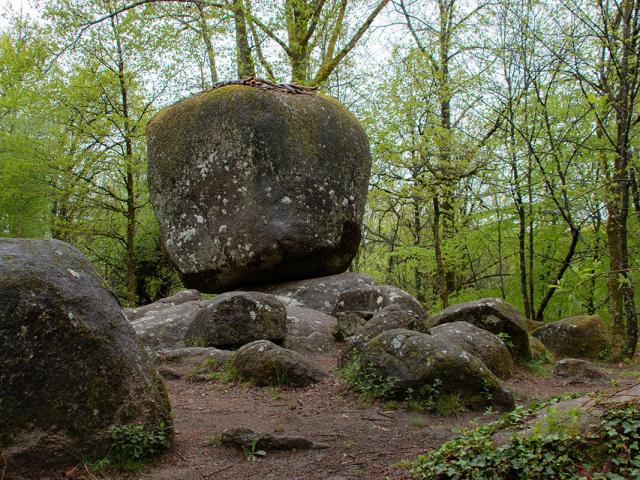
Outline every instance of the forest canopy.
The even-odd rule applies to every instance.
[[[582,313],[603,315],[628,355],[634,353],[637,340],[636,292],[640,234],[640,194],[638,190],[640,0],[587,1],[583,0],[507,0],[496,2],[459,0],[43,0],[30,14],[6,8],[0,34],[0,235],[10,237],[44,237],[65,240],[81,249],[127,305],[149,303],[180,287],[179,278],[161,249],[157,223],[149,202],[146,181],[145,129],[149,120],[161,108],[222,81],[254,75],[272,81],[311,86],[339,99],[362,121],[370,138],[373,162],[362,243],[352,268],[412,292],[431,312],[464,300],[490,296],[504,298],[534,320],[548,321]]]

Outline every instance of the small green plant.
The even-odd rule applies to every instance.
[[[425,426],[425,421],[422,419],[418,417],[411,417],[409,421],[409,426],[419,428],[421,428]]]
[[[266,452],[257,448],[258,438],[253,438],[251,444],[247,447],[242,447],[245,458],[249,461],[255,461],[259,457],[265,456]]]
[[[105,457],[93,461],[83,458],[83,462],[91,471],[102,472],[111,469],[127,472],[136,472],[142,468],[146,460],[167,448],[170,442],[172,425],[162,422],[157,430],[152,431],[142,424],[129,424],[111,427],[109,431],[112,441],[111,448]]]
[[[541,358],[536,359],[532,359],[524,362],[524,367],[535,375],[539,377],[546,378],[551,378],[552,374],[551,368],[549,362],[545,359]]]
[[[266,393],[274,400],[285,400],[287,397],[285,393],[282,389],[281,387],[275,386],[271,386],[265,388]]]
[[[509,348],[514,348],[514,344],[509,334],[505,332],[499,332],[496,336]]]
[[[395,377],[385,377],[376,371],[372,364],[362,365],[358,358],[354,356],[341,370],[342,375],[354,391],[358,392],[367,403],[371,403],[375,399],[393,399],[398,393],[398,385],[399,379]]]
[[[218,434],[219,435],[213,435],[207,438],[207,445],[213,447],[217,447],[222,445],[222,436]]]
[[[286,370],[279,368],[274,364],[274,369],[276,376],[276,386],[281,388],[286,386],[290,384],[292,382],[291,381]]]
[[[457,416],[464,408],[464,403],[460,394],[458,393],[453,393],[451,394],[442,394],[435,399],[433,406],[433,410],[438,416],[447,417]]]
[[[385,410],[396,410],[398,406],[398,404],[397,400],[388,400],[384,402],[383,407],[384,405]]]
[[[142,424],[131,424],[111,427],[109,430],[113,440],[111,451],[111,455],[115,458],[127,458],[143,460],[159,453],[169,445],[171,427],[162,422],[158,430],[150,431]]]
[[[188,373],[186,377],[188,381],[208,381],[217,382],[225,384],[229,384],[237,382],[240,378],[239,372],[232,364],[231,359],[229,359],[223,363],[214,358],[207,358]]]
[[[280,421],[275,424],[273,429],[275,433],[283,433],[285,430],[285,426],[283,422]]]

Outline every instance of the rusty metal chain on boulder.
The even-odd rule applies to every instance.
[[[301,85],[282,83],[276,83],[263,79],[258,78],[254,76],[249,76],[242,79],[219,82],[217,82],[209,89],[203,91],[206,92],[230,85],[244,85],[269,90],[277,90],[295,94],[315,94],[318,88],[318,87],[301,86]]]

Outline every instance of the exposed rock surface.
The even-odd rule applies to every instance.
[[[611,349],[610,341],[605,324],[599,316],[585,316],[577,316],[550,323],[532,332],[532,336],[537,338],[555,355],[559,358],[568,357],[590,359],[602,359],[609,356]]]
[[[304,386],[320,381],[326,374],[310,361],[299,353],[278,346],[266,340],[260,340],[244,345],[232,355],[232,364],[243,378],[250,379],[260,386],[273,385],[281,385]]]
[[[221,435],[221,441],[223,445],[236,447],[244,449],[249,449],[254,448],[268,451],[273,450],[293,450],[316,449],[328,448],[328,445],[315,442],[305,437],[298,436],[274,435],[259,432],[247,427],[226,428]]]
[[[442,324],[462,321],[470,323],[480,328],[487,330],[495,335],[506,334],[505,343],[516,361],[529,359],[531,355],[529,343],[529,337],[524,320],[516,308],[499,298],[487,298],[478,300],[465,302],[448,307],[430,318],[426,323],[431,328]]]
[[[609,411],[631,405],[640,406],[640,385],[637,384],[604,397],[593,397],[587,396],[561,401],[548,407],[541,409],[529,421],[526,427],[515,432],[511,429],[499,431],[494,436],[495,443],[499,446],[509,443],[514,437],[519,439],[534,435],[544,436],[550,433],[556,433],[559,424],[565,423],[572,432],[586,436],[596,428],[602,420],[603,415]]]
[[[340,312],[336,314],[336,324],[332,331],[333,337],[338,341],[344,341],[355,334],[357,330],[366,324],[368,320],[361,315],[360,312]]]
[[[224,364],[231,352],[227,350],[221,350],[214,347],[186,347],[174,349],[162,349],[155,352],[154,361],[157,364],[166,364],[181,367],[194,367],[207,360],[214,360],[220,364]]]
[[[169,256],[180,272],[186,285],[207,292],[219,292],[245,285],[337,274],[345,270],[355,255],[361,236],[361,224],[371,164],[368,138],[358,121],[336,100],[321,94],[301,95],[232,84],[181,101],[163,110],[152,119],[147,130],[149,167],[148,172],[150,196],[160,224],[162,240]]]
[[[401,307],[405,310],[414,311],[421,319],[426,319],[427,315],[422,305],[412,296],[408,293],[394,286],[388,285],[380,285],[378,286],[366,286],[344,292],[339,295],[336,305],[333,311],[333,315],[343,312],[352,312],[375,313],[390,305],[397,305]]]
[[[548,361],[552,359],[553,355],[538,338],[534,337],[530,335],[529,339],[530,345],[531,357],[533,360]]]
[[[515,366],[510,353],[503,341],[495,335],[485,330],[475,326],[467,322],[453,322],[434,327],[430,331],[431,335],[447,344],[453,344],[479,359],[498,377],[502,379],[507,379],[511,377]]]
[[[557,362],[554,368],[554,376],[570,380],[576,382],[592,381],[595,380],[604,381],[608,379],[606,372],[596,365],[586,360],[570,358],[566,358]]]
[[[385,331],[399,328],[404,329],[411,329],[419,319],[418,315],[411,311],[405,310],[400,305],[389,305],[373,316],[373,318],[361,326],[347,342],[342,351],[339,361],[339,365],[345,365],[352,357],[356,353],[364,348],[367,342]]]
[[[257,286],[256,290],[275,295],[286,305],[308,308],[330,314],[333,312],[339,295],[346,291],[360,288],[367,285],[372,286],[374,282],[373,278],[365,274],[350,272],[346,272],[341,274],[303,280],[280,283],[268,286]]]
[[[302,353],[312,353],[329,352],[334,350],[333,343],[331,337],[331,330],[336,324],[335,318],[322,312],[306,308],[291,306],[286,306],[287,318],[287,334],[284,340],[283,345],[287,348]]]
[[[141,342],[147,347],[152,350],[171,348],[179,348],[185,346],[185,336],[190,325],[196,316],[207,303],[204,301],[189,301],[185,303],[180,303],[174,306],[165,306],[165,308],[148,310],[142,317],[139,317],[131,322],[133,327]]]
[[[263,339],[280,341],[284,339],[287,333],[287,317],[286,310],[283,304],[273,296],[257,292],[227,292],[208,302],[198,313],[190,324],[185,337],[187,341],[194,346],[227,346],[240,345],[257,340]]]
[[[164,385],[151,364],[116,299],[88,261],[73,247],[63,242],[51,240],[0,239],[0,450],[8,461],[6,478],[38,478],[40,473],[51,474],[57,467],[77,461],[77,455],[97,456],[106,452],[111,444],[110,426],[142,422],[151,431],[171,422],[169,403]]]
[[[481,407],[492,405],[502,409],[510,409],[514,407],[513,396],[502,388],[499,381],[480,360],[452,344],[448,344],[430,335],[404,329],[387,330],[369,341],[359,355],[360,365],[365,365],[382,378],[396,379],[396,386],[399,397],[407,394],[408,388],[417,393],[422,388],[441,382],[442,393],[460,393],[464,402],[471,407]]]
[[[200,300],[201,298],[200,292],[196,290],[183,290],[169,297],[164,298],[152,303],[138,307],[125,309],[125,315],[129,321],[133,321],[146,315],[152,312],[154,312],[188,302]]]

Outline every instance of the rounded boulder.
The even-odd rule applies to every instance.
[[[180,272],[186,285],[207,292],[220,292],[247,285],[332,275],[345,271],[358,249],[371,161],[368,138],[357,120],[336,99],[320,94],[297,94],[242,85],[227,85],[181,101],[159,112],[148,125],[148,177],[151,200],[160,225],[162,239],[168,255]]]
[[[7,478],[33,478],[43,472],[50,474],[84,456],[94,458],[107,452],[112,442],[110,427],[141,423],[149,431],[166,431],[171,424],[170,407],[164,384],[152,366],[116,298],[86,258],[70,245],[56,240],[0,239],[0,413],[0,450],[7,461]]]

